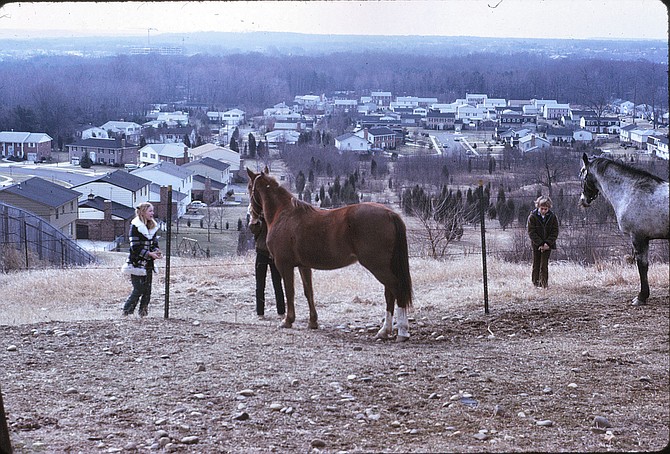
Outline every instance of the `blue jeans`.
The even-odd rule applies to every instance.
[[[132,291],[123,308],[123,314],[128,315],[133,313],[139,300],[139,315],[147,315],[151,293],[152,281],[152,276],[153,272],[151,270],[147,270],[147,276],[141,276],[131,275]]]

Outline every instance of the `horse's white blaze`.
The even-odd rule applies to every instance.
[[[398,339],[402,338],[405,339],[409,338],[409,323],[406,308],[402,308],[398,307],[396,313],[396,319],[398,330]]]

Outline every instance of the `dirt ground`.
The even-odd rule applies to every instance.
[[[525,302],[495,302],[488,316],[477,301],[446,305],[438,301],[416,307],[410,320],[411,340],[404,343],[373,340],[382,318],[383,304],[361,298],[343,312],[327,301],[319,307],[320,330],[307,330],[305,302],[298,301],[298,318],[293,329],[278,329],[278,319],[266,310],[267,320],[255,320],[251,300],[212,285],[207,291],[188,289],[173,295],[171,318],[163,319],[162,299],[156,295],[149,318],[120,318],[117,306],[100,309],[109,312],[109,319],[0,326],[0,379],[14,452],[90,453],[95,452],[373,452],[652,451],[667,447],[670,438],[669,343],[670,302],[665,289],[657,289],[647,306],[637,309],[629,306],[630,289],[579,290],[574,294],[539,290],[536,298]]]

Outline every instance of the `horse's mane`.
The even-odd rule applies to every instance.
[[[274,178],[266,174],[267,179],[271,182],[274,190],[280,193],[281,197],[290,198],[293,206],[297,208],[300,208],[306,211],[317,211],[312,205],[298,199],[285,188],[279,184],[279,182]]]
[[[624,162],[603,157],[599,157],[594,159],[592,163],[600,174],[604,174],[608,168],[613,167],[617,169],[618,171],[639,182],[650,180],[657,183],[666,183],[666,181],[659,177],[650,173],[650,172],[622,163]]]

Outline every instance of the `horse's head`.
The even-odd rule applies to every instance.
[[[259,189],[264,183],[263,179],[268,179],[267,175],[269,172],[267,165],[264,170],[259,173],[255,173],[247,167],[248,179],[249,204],[248,211],[251,217],[251,222],[254,223],[262,216],[263,212],[262,200],[259,193]]]
[[[580,176],[582,183],[582,192],[580,198],[580,205],[583,207],[587,207],[599,196],[599,191],[596,178],[590,170],[591,163],[588,158],[585,152],[582,158],[583,163],[580,172]]]

